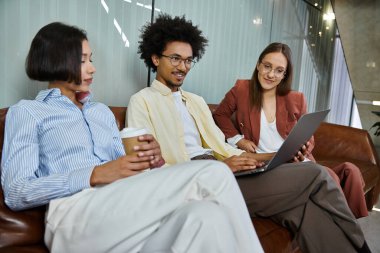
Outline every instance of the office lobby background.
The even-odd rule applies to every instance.
[[[22,99],[33,99],[40,90],[46,88],[48,84],[29,80],[25,73],[25,60],[32,38],[41,27],[51,22],[59,21],[86,29],[93,52],[94,65],[97,69],[92,87],[95,100],[114,106],[126,106],[131,95],[148,85],[155,76],[149,72],[137,53],[140,30],[142,26],[161,13],[167,13],[174,16],[184,15],[200,28],[209,41],[204,57],[192,68],[183,85],[184,89],[198,94],[204,97],[207,103],[219,103],[226,93],[234,84],[237,79],[250,79],[259,54],[269,43],[276,41],[286,43],[292,48],[295,74],[292,88],[303,92],[307,98],[309,111],[331,108],[327,121],[334,123],[368,129],[375,145],[380,146],[380,138],[373,135],[374,129],[370,129],[373,124],[380,119],[373,111],[380,111],[380,106],[373,106],[372,101],[380,101],[380,85],[377,78],[379,71],[380,47],[375,43],[380,41],[380,31],[376,24],[380,23],[380,0],[346,1],[342,0],[145,0],[0,0],[0,108],[7,107]]]

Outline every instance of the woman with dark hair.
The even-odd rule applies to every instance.
[[[216,122],[225,135],[228,143],[248,152],[255,153],[271,153],[277,151],[301,116],[307,112],[307,106],[305,98],[301,92],[291,91],[291,86],[293,74],[293,67],[290,48],[284,43],[272,43],[266,47],[260,55],[254,70],[251,80],[238,80],[235,85],[225,96],[213,115]],[[331,169],[326,168],[334,179],[342,188],[350,208],[357,219],[368,215],[363,188],[364,181],[358,167],[351,163],[343,163]],[[294,161],[310,160],[315,161],[311,153],[314,146],[314,140],[312,138],[295,157]],[[234,113],[236,125],[231,119]]]
[[[142,172],[147,169],[156,167],[162,159],[160,147],[151,134],[138,137],[144,144],[133,146],[139,155],[125,154],[113,114],[107,105],[76,97],[78,93],[85,94],[89,92],[95,70],[92,61],[92,52],[84,31],[61,23],[52,23],[42,28],[33,39],[26,63],[26,72],[31,79],[48,82],[48,89],[40,91],[35,100],[23,100],[11,107],[7,113],[1,171],[1,183],[4,190],[5,203],[14,211],[49,204],[46,218],[45,243],[51,252],[227,252],[264,252],[252,225],[247,208],[235,179],[227,166],[216,161],[199,161]]]

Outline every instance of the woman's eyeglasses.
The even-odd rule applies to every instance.
[[[277,78],[283,78],[286,73],[285,69],[281,68],[279,68],[273,69],[271,64],[261,62],[260,65],[260,72],[264,73],[262,74],[267,74],[273,71],[274,71],[274,76]]]

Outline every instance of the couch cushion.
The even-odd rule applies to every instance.
[[[35,208],[24,211],[17,211],[19,212],[11,211],[4,203],[4,201],[0,201],[0,248],[8,246],[21,246],[25,245],[43,243],[44,225],[44,217],[46,208],[44,207]],[[2,189],[0,187],[0,199],[3,200],[4,198]]]
[[[18,246],[10,247],[0,248],[0,253],[47,253],[49,252],[47,248],[44,245],[40,244],[41,245],[36,245]]]

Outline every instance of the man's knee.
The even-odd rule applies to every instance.
[[[289,173],[286,177],[297,179],[293,181],[293,184],[303,187],[312,184],[312,182],[319,184],[320,183],[325,182],[331,185],[338,187],[338,184],[334,180],[325,167],[321,165],[317,164],[313,162],[305,162],[301,163],[294,164],[294,167],[289,168],[287,172]]]
[[[314,178],[321,175],[323,177],[325,177],[329,175],[327,171],[324,167],[324,166],[317,164],[313,162],[301,162],[297,163],[291,163],[283,164],[282,166],[274,170],[283,170],[280,172],[281,171],[277,171],[284,176],[285,173],[287,177],[298,178],[298,180],[305,180],[308,178]]]

